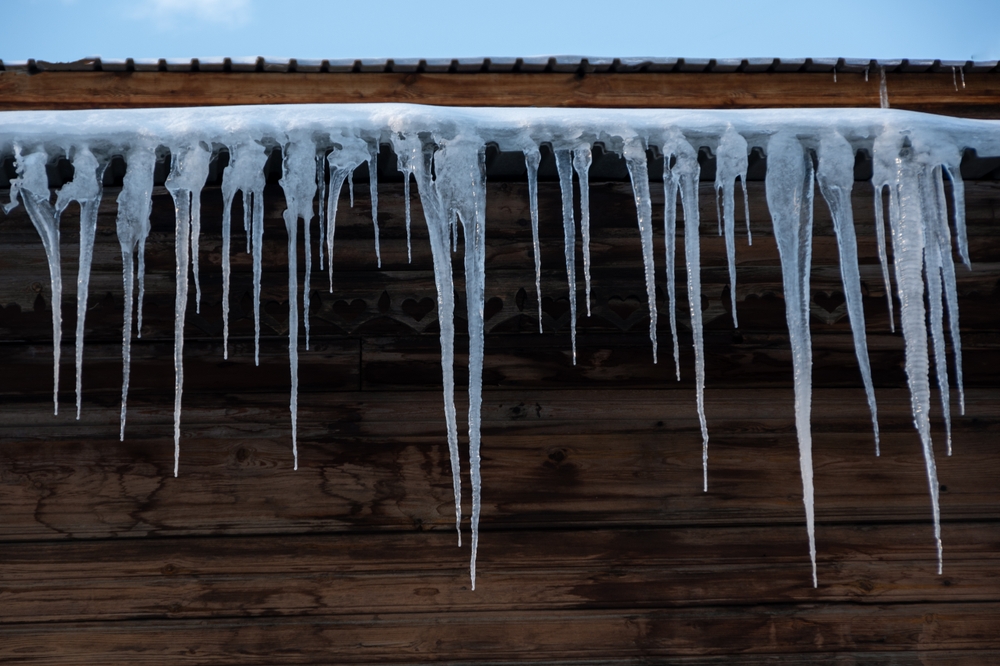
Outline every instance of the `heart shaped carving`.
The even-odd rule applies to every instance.
[[[336,315],[349,322],[353,321],[362,315],[367,310],[367,303],[360,299],[355,299],[349,303],[344,300],[338,300],[333,305],[333,310]]]
[[[430,298],[426,297],[418,301],[412,298],[404,300],[401,307],[403,312],[409,316],[414,320],[419,322],[429,313],[435,309],[435,302]]]

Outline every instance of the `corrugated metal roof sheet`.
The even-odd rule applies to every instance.
[[[257,57],[168,59],[85,59],[72,62],[51,62],[33,59],[0,61],[0,70],[37,72],[50,71],[155,71],[178,72],[208,71],[225,72],[285,72],[338,73],[361,72],[552,72],[575,73],[610,72],[860,72],[864,70],[911,73],[948,71],[956,67],[968,72],[984,72],[998,70],[998,61],[962,61],[917,59],[785,58],[712,59],[694,58],[617,58],[570,56],[541,56],[518,58],[444,58],[306,59]]]

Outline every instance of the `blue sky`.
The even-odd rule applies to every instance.
[[[263,56],[310,58],[515,56],[555,54],[602,56],[723,57],[814,57],[1000,59],[1000,0],[844,0],[822,3],[805,0],[704,1],[642,0],[507,0],[485,3],[451,0],[361,1],[251,0],[3,0],[5,28],[0,43],[0,60],[34,59],[65,61],[96,55],[112,58]]]

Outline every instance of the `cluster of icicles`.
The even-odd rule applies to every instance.
[[[356,168],[368,162],[376,258],[379,262],[376,159],[380,144],[391,144],[405,177],[407,238],[410,243],[409,184],[415,179],[429,234],[436,282],[445,414],[460,544],[461,492],[454,382],[454,283],[451,263],[460,228],[463,235],[469,343],[469,462],[473,489],[471,575],[474,589],[481,487],[479,448],[484,332],[486,145],[523,152],[529,188],[536,288],[540,291],[537,190],[541,143],[553,149],[561,189],[574,364],[577,280],[573,172],[578,182],[587,315],[590,311],[590,275],[588,174],[595,142],[625,158],[633,187],[649,304],[653,362],[657,358],[653,223],[647,151],[654,148],[663,158],[665,273],[674,365],[680,378],[675,301],[675,255],[678,197],[683,211],[684,259],[694,345],[697,408],[703,440],[704,484],[707,491],[708,430],[704,410],[704,364],[699,257],[698,150],[705,146],[717,156],[716,188],[720,232],[724,234],[736,323],[735,218],[737,180],[744,186],[750,149],[760,147],[767,155],[766,196],[781,260],[787,320],[793,354],[795,410],[807,528],[814,584],[816,580],[810,414],[811,393],[810,274],[814,182],[830,208],[839,248],[843,288],[878,448],[878,424],[867,349],[851,198],[856,149],[873,155],[877,238],[885,283],[898,297],[913,415],[925,455],[940,573],[941,548],[937,484],[929,421],[931,348],[951,454],[948,370],[945,354],[945,318],[950,332],[960,406],[963,402],[954,251],[968,265],[960,162],[964,148],[1000,155],[1000,128],[996,124],[885,110],[678,111],[513,109],[450,109],[405,105],[312,105],[242,108],[66,112],[17,112],[0,114],[0,154],[14,154],[17,172],[5,211],[23,203],[43,242],[51,274],[55,388],[59,382],[61,276],[59,237],[60,215],[73,200],[81,205],[76,346],[76,408],[79,417],[83,343],[89,279],[103,171],[112,156],[123,156],[128,168],[118,200],[117,228],[123,257],[125,300],[121,434],[124,438],[136,277],[138,281],[137,333],[141,328],[144,262],[157,151],[167,148],[172,159],[166,185],[176,207],[175,416],[175,476],[178,472],[185,316],[191,270],[197,308],[200,302],[198,263],[199,202],[214,151],[227,148],[231,159],[223,175],[224,215],[222,225],[224,355],[228,355],[228,316],[232,201],[242,192],[247,250],[253,254],[255,362],[259,351],[264,166],[271,148],[281,148],[288,241],[292,456],[297,469],[296,410],[300,311],[304,316],[304,344],[308,349],[312,219],[318,217],[318,257],[328,266],[333,291],[334,231],[340,193]],[[72,160],[75,176],[51,198],[45,165],[64,155]],[[891,280],[886,255],[883,203],[886,190],[894,261]],[[306,245],[302,310],[296,248],[301,227]],[[952,230],[943,180],[952,185]],[[742,194],[750,237],[746,189]]]

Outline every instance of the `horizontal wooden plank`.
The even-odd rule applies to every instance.
[[[792,603],[869,604],[992,602],[1000,592],[1000,522],[947,525],[945,573],[939,577],[925,530],[913,525],[824,526],[819,535],[819,588],[812,588],[805,536],[799,527],[745,528],[679,528],[637,531],[619,530],[511,532],[487,534],[479,551],[477,589],[469,591],[467,548],[456,548],[453,533],[174,539],[4,544],[0,624],[233,617],[358,615],[363,613],[512,612],[552,610],[689,608],[752,604],[761,606]]]
[[[640,613],[599,610],[584,612],[525,612],[512,616],[500,613],[400,615],[384,614],[331,618],[312,618],[308,625],[296,619],[269,618],[221,620],[208,623],[196,620],[14,625],[0,627],[0,657],[9,663],[44,664],[130,663],[271,664],[382,663],[489,660],[494,663],[582,660],[663,660],[676,657],[705,657],[735,654],[779,657],[801,653],[828,661],[843,651],[912,652],[914,661],[935,650],[1000,650],[995,629],[1000,621],[1000,604],[943,604],[855,606],[846,611],[836,607],[791,606],[771,610],[763,608],[663,610]]]
[[[45,402],[4,410],[0,459],[0,506],[4,507],[0,539],[138,537],[154,534],[267,534],[382,530],[413,531],[454,529],[453,499],[440,396],[432,392],[381,394],[307,394],[300,398],[299,429],[300,469],[293,472],[286,395],[198,397],[185,404],[179,478],[173,478],[172,404],[134,402],[125,442],[118,442],[117,402],[102,410],[86,410],[80,423],[69,414],[52,417]],[[483,529],[713,524],[718,525],[802,524],[803,518],[791,390],[710,390],[706,407],[710,427],[709,493],[701,493],[701,440],[691,392],[522,391],[487,392],[483,405]],[[820,523],[914,521],[923,526],[931,549],[930,511],[924,465],[905,390],[879,392],[883,456],[876,458],[862,391],[818,390],[814,395],[813,428],[817,518]],[[955,418],[955,456],[945,457],[941,429],[935,429],[944,521],[996,519],[1000,457],[994,444],[999,420],[996,390],[975,390],[968,395],[968,416]],[[467,480],[464,515],[469,516]]]
[[[196,72],[178,73],[136,72],[44,72],[0,71],[0,108],[7,110],[33,109],[116,108],[297,103],[403,102],[452,106],[519,106],[641,108],[668,108],[879,107],[879,76],[841,72],[835,81],[831,73],[645,73],[641,74],[509,73],[366,73],[332,74],[289,73],[273,74]],[[891,107],[974,117],[996,117],[996,104],[1000,97],[1000,75],[988,73],[965,72],[965,86],[957,90],[951,73],[888,73],[886,77]]]

